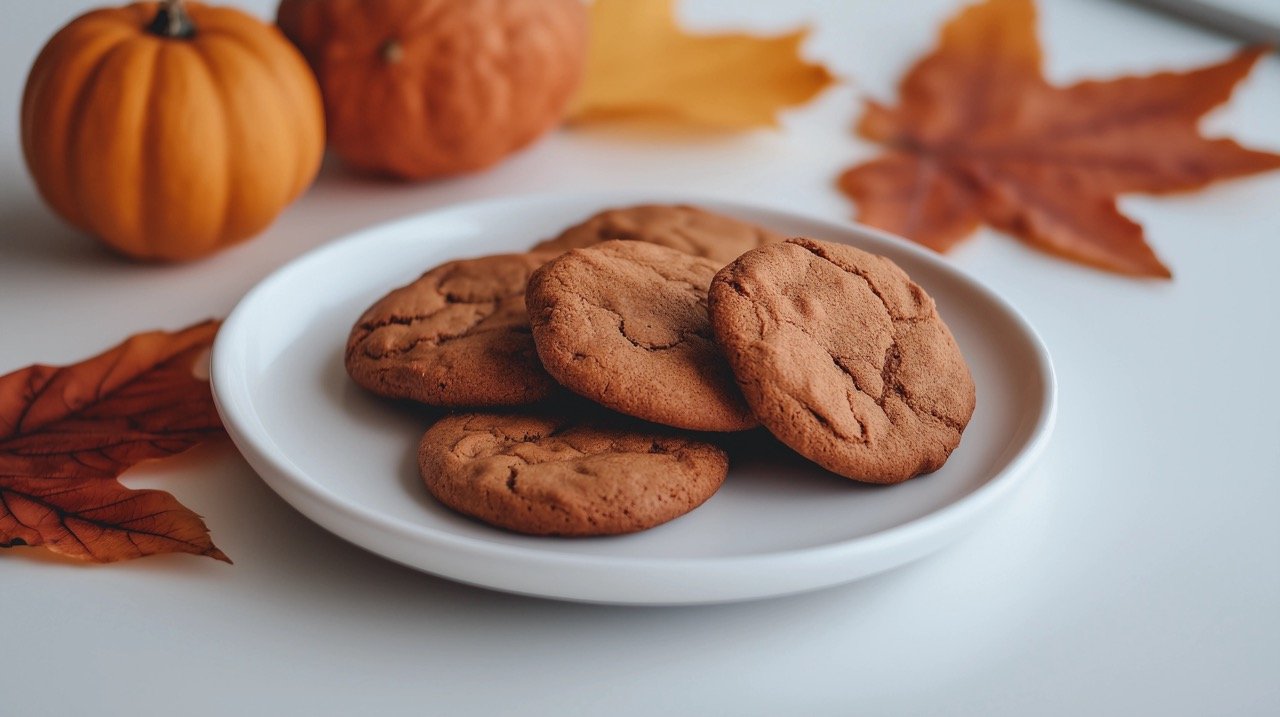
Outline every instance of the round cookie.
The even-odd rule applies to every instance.
[[[958,443],[975,407],[975,388],[966,363],[930,297],[890,260],[844,245],[797,238],[749,252],[717,273],[709,294],[710,315],[715,334],[755,415],[775,436],[802,455],[836,473],[867,483],[895,483],[941,467]]]
[[[603,211],[566,230],[556,237],[539,243],[533,250],[561,252],[590,246],[609,240],[642,241],[672,248],[689,254],[708,258],[722,266],[747,251],[768,243],[779,242],[785,237],[761,227],[687,205],[639,205]]]
[[[556,391],[556,384],[540,365],[532,340],[523,298],[529,276],[551,256],[534,254],[510,254],[447,262],[429,271],[413,283],[390,292],[364,312],[351,331],[344,354],[347,371],[359,385],[383,396],[412,399],[434,406],[486,406],[527,404],[549,397]]]
[[[565,417],[471,413],[445,417],[424,434],[419,449],[419,469],[429,491],[444,505],[490,524],[517,532],[539,535],[582,536],[614,535],[644,530],[679,517],[706,501],[719,489],[727,473],[728,461],[724,452],[713,445],[677,436],[584,424]]]
[[[631,241],[610,241],[587,248],[573,250],[549,262],[531,277],[527,291],[527,303],[537,352],[548,372],[571,391],[620,412],[660,424],[701,431],[740,431],[757,425],[736,385],[733,374],[714,341],[706,309],[707,290],[718,266],[714,261],[653,244]]]

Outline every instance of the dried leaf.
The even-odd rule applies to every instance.
[[[674,17],[674,0],[596,0],[591,7],[591,36],[586,80],[569,114],[572,121],[583,122],[623,118],[681,122],[710,128],[737,129],[777,125],[776,113],[782,108],[807,102],[834,81],[824,66],[799,60],[799,47],[807,34],[803,30],[771,38],[739,34],[688,35],[679,28]]]
[[[0,377],[0,546],[43,546],[52,551],[83,560],[109,562],[168,552],[192,553],[230,562],[212,543],[202,520],[163,491],[129,489],[118,482],[117,475],[140,461],[172,455],[223,434],[207,381],[192,373],[197,361],[208,353],[219,323],[208,321],[175,333],[154,332],[137,335],[108,352],[67,367],[35,365]]]
[[[847,171],[838,179],[840,188],[858,203],[859,219],[944,252],[983,222],[1014,234],[1044,250],[1103,269],[1143,276],[1172,276],[1146,243],[1141,227],[1118,211],[1115,195],[1125,192],[1163,193],[1196,189],[1216,180],[1280,168],[1280,155],[1246,149],[1229,139],[1206,139],[1197,132],[1197,119],[1226,100],[1262,52],[1249,49],[1220,64],[1191,71],[1053,86],[1043,78],[1032,0],[990,0],[963,11],[943,28],[937,49],[916,63],[901,82],[899,104],[894,108],[870,101],[858,127],[861,135],[889,146],[889,153]]]

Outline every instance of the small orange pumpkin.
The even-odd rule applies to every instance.
[[[184,260],[199,257],[258,233],[313,182],[323,154],[323,111],[317,83],[300,54],[275,28],[235,9],[168,0],[90,11],[63,27],[41,51],[28,77],[21,112],[22,144],[27,165],[43,198],[61,217],[127,255],[145,259]]]
[[[330,147],[349,164],[365,171],[412,179],[454,174],[487,167],[542,135],[558,123],[582,76],[586,57],[587,15],[583,0],[283,0],[278,9],[278,24],[299,47],[319,78],[325,102]]]

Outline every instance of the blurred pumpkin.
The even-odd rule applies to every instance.
[[[123,253],[144,259],[181,260],[196,258],[259,233],[314,180],[322,158],[324,137],[322,106],[318,86],[302,57],[277,29],[238,10],[169,0],[90,11],[69,23],[50,40],[35,61],[27,81],[21,110],[22,143],[25,159],[41,195],[59,215]]]
[[[278,9],[278,25],[300,48],[319,78],[324,98],[330,147],[349,164],[362,170],[413,180],[485,168],[539,137],[558,123],[584,72],[588,19],[582,0],[283,0]]]

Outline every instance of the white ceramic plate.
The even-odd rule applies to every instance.
[[[734,464],[721,492],[691,514],[637,535],[588,539],[536,538],[506,533],[452,513],[429,497],[416,471],[416,446],[430,420],[422,413],[382,401],[357,388],[345,375],[342,356],[348,329],[367,306],[391,288],[410,282],[426,269],[449,259],[520,250],[605,207],[647,202],[690,202],[690,197],[613,194],[502,199],[457,206],[369,229],[309,253],[275,272],[247,295],[226,321],[213,348],[213,390],[229,433],[248,461],[277,493],[316,523],[359,546],[406,565],[459,581],[511,592],[572,600],[637,604],[686,604],[740,600],[787,594],[843,583],[914,560],[954,540],[1008,496],[1046,444],[1053,423],[1056,389],[1049,356],[1031,327],[1006,301],[935,255],[880,232],[727,201],[691,199],[699,205],[785,232],[851,244],[892,258],[934,297],[973,371],[978,407],[958,449],[940,471],[893,487],[866,486],[835,476],[784,451],[766,449]]]

